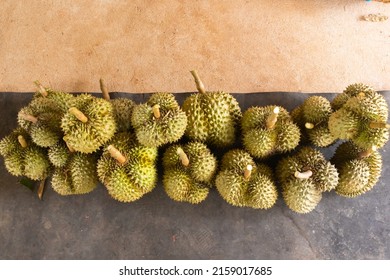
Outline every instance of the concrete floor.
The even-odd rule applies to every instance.
[[[3,159],[0,160],[0,259],[390,259],[390,253],[390,158],[389,143],[382,151],[384,162],[381,180],[373,190],[357,199],[349,199],[338,196],[333,192],[325,194],[317,208],[311,214],[299,215],[289,210],[280,197],[276,206],[267,211],[235,208],[223,201],[214,188],[205,202],[196,206],[174,202],[167,197],[160,183],[154,191],[138,201],[130,204],[124,204],[111,199],[102,185],[90,194],[82,196],[62,197],[48,187],[44,195],[43,201],[38,200],[36,194],[18,184],[18,178],[9,175],[5,169]],[[17,111],[30,100],[31,94],[25,93],[0,93],[0,110],[2,117],[0,124],[0,138],[4,137],[15,127]],[[250,105],[279,104],[290,110],[301,102],[307,94],[263,93],[236,96],[244,110]],[[139,102],[147,98],[147,94],[126,96]],[[390,103],[390,92],[385,92],[385,97]],[[187,94],[180,94],[178,98],[181,102]],[[329,148],[327,154],[329,158],[333,149]],[[326,94],[330,99],[334,95]]]

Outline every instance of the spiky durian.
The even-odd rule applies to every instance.
[[[94,97],[88,94],[83,94],[71,99],[69,111],[62,117],[61,126],[65,135],[63,138],[70,147],[76,151],[84,153],[91,153],[96,151],[105,143],[110,140],[116,131],[117,126],[116,125],[112,104],[104,99]]]
[[[330,145],[334,143],[337,138],[332,135],[328,127],[328,121],[331,114],[333,112],[331,106],[330,102],[325,98],[320,96],[311,96],[305,100],[303,104],[293,110],[291,114],[293,121],[297,123],[301,130],[304,135],[302,138],[307,139],[313,144],[319,147],[325,147]]]
[[[46,178],[50,170],[50,165],[46,150],[38,146],[32,142],[30,137],[24,129],[20,127],[16,129],[9,135],[4,138],[0,141],[0,153],[4,158],[5,167],[13,176],[25,176],[33,180],[42,180]]]
[[[163,179],[163,184],[166,192],[170,198],[176,201],[182,201],[196,204],[205,200],[212,186],[212,182],[217,168],[217,160],[205,144],[198,142],[191,142],[184,145],[173,145],[167,148],[164,154],[163,161],[164,172]]]
[[[355,197],[365,193],[373,188],[378,181],[381,174],[382,163],[382,159],[380,154],[374,146],[367,150],[362,149],[358,147],[353,143],[349,141],[342,144],[337,148],[335,154],[331,160],[336,166],[340,174],[339,182],[335,190],[337,194],[347,197]]]
[[[147,147],[142,145],[137,141],[135,136],[127,132],[123,132],[115,135],[105,146],[104,151],[98,162],[97,170],[99,179],[105,186],[112,198],[122,202],[131,202],[139,199],[145,194],[153,190],[155,186],[157,178],[156,162],[157,154],[157,148],[153,147]]]
[[[331,105],[334,111],[335,110],[339,110],[350,98],[355,97],[360,93],[369,94],[375,93],[375,90],[369,86],[361,83],[356,83],[348,86],[343,92],[339,94],[331,101]]]
[[[355,96],[348,99],[342,107],[342,108],[331,114],[328,124],[331,134],[340,139],[350,140],[363,149],[368,149],[374,145],[378,148],[384,147],[389,137],[389,129],[390,125],[386,123],[388,116],[388,106],[382,95],[372,91],[367,92],[361,92]]]
[[[38,90],[34,95],[33,99],[40,98],[46,98],[55,102],[62,114],[66,113],[69,108],[69,103],[74,97],[72,94],[64,92],[58,91],[42,86],[42,84],[38,81],[34,81],[35,85],[36,85]]]
[[[281,159],[277,166],[276,174],[281,185],[283,197],[288,207],[294,211],[300,213],[307,213],[313,210],[321,200],[322,196],[322,192],[333,190],[338,185],[338,173],[336,167],[325,159],[321,152],[309,147],[303,147],[294,155]]]
[[[267,209],[272,207],[275,203],[277,199],[277,190],[274,181],[271,169],[264,164],[258,163],[257,165],[250,154],[242,150],[235,149],[226,153],[223,157],[221,165],[221,169],[216,178],[216,186],[223,199],[232,205],[242,207],[249,207],[257,209]]]
[[[136,105],[133,110],[132,118],[132,122],[138,141],[143,145],[150,147],[156,147],[179,140],[184,134],[187,124],[187,117],[177,102],[173,94],[169,93],[159,92],[160,93],[155,93],[149,98],[148,103]]]
[[[253,157],[264,158],[276,153],[281,153],[293,150],[298,145],[300,138],[300,132],[299,128],[291,119],[290,115],[284,108],[277,106],[268,106],[264,107],[251,107],[244,113],[241,121],[243,136],[243,143],[245,148]]]
[[[206,92],[203,84],[195,71],[191,71],[191,73],[194,77],[199,93],[192,95],[185,100],[183,104],[183,109],[186,113],[188,118],[188,123],[185,135],[191,140],[196,141],[205,142],[215,147],[225,148],[233,145],[235,142],[240,120],[242,116],[241,110],[237,101],[231,94],[222,91],[214,92]]]

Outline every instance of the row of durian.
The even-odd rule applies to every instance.
[[[182,109],[172,93],[154,93],[145,104],[137,104],[126,98],[110,99],[110,95],[102,79],[100,83],[104,99],[87,94],[74,95],[46,88],[36,81],[38,89],[29,105],[21,109],[18,114],[18,128],[0,141],[0,151],[8,171],[15,176],[24,176],[34,180],[43,180],[50,176],[53,189],[61,195],[84,194],[93,190],[100,180],[114,199],[124,202],[133,202],[152,190],[156,186],[158,148],[163,147],[163,185],[168,196],[176,201],[199,203],[206,199],[210,189],[215,185],[222,198],[234,206],[244,206],[260,209],[268,209],[274,205],[278,196],[276,183],[280,183],[283,198],[290,209],[300,213],[307,213],[313,210],[320,201],[323,192],[334,190],[342,196],[355,197],[368,191],[376,184],[380,176],[382,163],[380,154],[377,150],[385,145],[389,136],[388,107],[384,97],[368,86],[361,84],[350,85],[331,102],[321,96],[311,96],[290,113],[280,106],[251,107],[243,113],[238,103],[233,96],[225,92],[208,92],[195,71],[191,71],[198,90],[184,101]],[[335,143],[338,139],[348,140],[339,146],[330,162],[317,149],[308,146],[326,147]],[[274,173],[270,167],[260,161],[276,154],[282,154],[293,152],[280,160]],[[221,149],[225,152],[219,164],[213,152]],[[234,147],[241,139],[242,147]]]

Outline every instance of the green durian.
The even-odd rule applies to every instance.
[[[300,132],[299,128],[292,120],[288,112],[284,108],[277,106],[268,106],[264,107],[250,107],[243,115],[241,123],[243,136],[243,144],[246,150],[254,157],[263,158],[274,154],[287,152],[293,150],[299,144],[300,138]]]
[[[184,145],[173,145],[167,148],[163,157],[163,166],[164,170],[163,181],[164,188],[168,196],[175,201],[186,202],[196,204],[201,202],[206,199],[213,182],[217,167],[217,160],[205,144],[198,142],[191,142]]]
[[[335,190],[337,194],[347,197],[355,197],[365,193],[373,188],[378,181],[381,174],[382,162],[381,156],[374,146],[367,150],[360,148],[350,141],[341,144],[337,149],[331,161],[335,164],[339,171],[340,175],[339,182]]]
[[[50,170],[50,164],[46,150],[33,143],[28,133],[22,128],[20,127],[16,129],[9,135],[4,138],[0,141],[0,153],[4,158],[5,166],[9,173],[15,176],[25,176],[33,180],[42,180],[46,178]]]
[[[96,151],[105,143],[112,138],[117,129],[112,104],[104,99],[94,97],[88,94],[81,94],[73,99],[70,103],[70,107],[67,113],[62,117],[61,126],[65,135],[63,138],[67,144],[69,146],[76,151],[84,153],[91,153]]]
[[[264,164],[255,162],[248,152],[239,149],[235,149],[228,152],[223,156],[221,164],[221,169],[217,175],[216,180],[216,186],[218,191],[225,201],[234,206],[245,207],[249,207],[257,209],[267,209],[272,207],[275,203],[278,196],[271,169]]]
[[[187,115],[188,119],[188,124],[185,134],[190,140],[194,141],[205,142],[213,147],[224,148],[231,146],[235,143],[238,132],[240,120],[242,116],[241,110],[239,105],[235,98],[230,94],[222,91],[214,92],[206,92],[203,84],[195,71],[191,71],[191,73],[194,77],[199,93],[193,94],[184,101],[183,105],[183,109]]]
[[[282,187],[282,191],[283,197],[288,207],[294,211],[300,213],[307,213],[313,210],[321,200],[322,192],[334,190],[338,184],[339,176],[336,167],[325,159],[321,152],[310,147],[303,147],[294,155],[286,157],[280,160],[276,169],[276,175]]]
[[[184,134],[187,124],[187,117],[186,115],[177,102],[173,94],[169,93],[160,92],[158,93],[154,93],[145,104],[139,104],[134,107],[131,121],[138,140],[141,144],[150,147],[158,147],[165,144],[178,141]]]
[[[321,147],[326,147],[334,143],[338,139],[332,135],[328,127],[328,122],[329,118],[333,111],[330,103],[326,98],[319,96],[311,96],[305,100],[303,104],[293,110],[291,116],[294,122],[297,123],[300,128],[303,135],[302,139],[307,139],[316,146]]]
[[[45,87],[43,87],[41,83],[38,81],[34,81],[35,85],[37,86],[38,90],[34,95],[33,99],[41,98],[45,98],[54,101],[54,102],[63,115],[64,114],[66,113],[70,106],[70,102],[74,97],[72,94],[64,92],[52,90],[52,89]]]
[[[356,83],[348,86],[343,92],[343,93],[338,94],[331,102],[331,107],[332,105],[333,110],[339,110],[350,98],[355,97],[360,93],[369,94],[375,93],[375,90],[369,86],[361,83]]]
[[[123,132],[115,135],[105,146],[104,151],[98,162],[97,169],[99,180],[104,184],[112,198],[122,202],[131,202],[139,199],[144,195],[152,191],[156,185],[157,175],[156,163],[157,155],[157,147],[145,147],[139,143],[134,135],[128,132]]]

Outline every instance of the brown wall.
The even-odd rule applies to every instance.
[[[390,20],[376,23],[361,21],[360,16],[372,13],[380,13],[390,16],[390,5],[362,0],[297,0],[199,1],[108,1],[67,1],[63,0],[29,1],[1,0],[0,8],[0,91],[33,91],[32,80],[39,79],[44,84],[67,91],[99,91],[98,78],[104,77],[111,91],[142,92],[165,91],[181,92],[195,90],[189,70],[197,69],[208,89],[223,89],[233,92],[289,91],[322,92],[340,92],[349,84],[358,81],[373,85],[378,90],[390,89]]]

